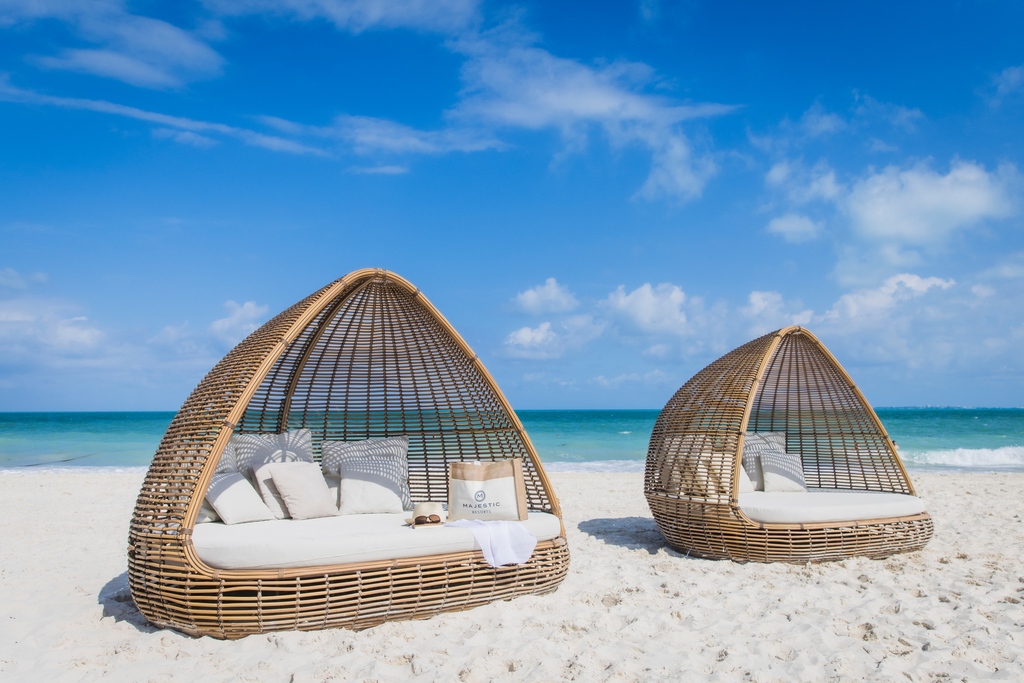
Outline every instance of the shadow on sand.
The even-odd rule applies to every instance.
[[[147,621],[137,608],[130,595],[127,572],[123,572],[109,581],[100,591],[98,597],[98,603],[103,607],[103,617],[113,617],[116,622],[126,622],[132,625],[140,632],[151,633],[159,630]]]
[[[681,556],[680,554],[668,547],[654,520],[647,517],[632,516],[619,518],[599,518],[582,521],[578,526],[579,530],[610,545],[614,545],[633,550],[644,550],[653,555],[663,550],[672,555]]]

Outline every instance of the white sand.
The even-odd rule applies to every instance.
[[[522,598],[423,621],[391,623],[361,632],[340,630],[253,636],[234,642],[192,638],[148,626],[126,595],[125,550],[128,523],[141,473],[0,472],[0,680],[255,681],[552,680],[653,680],[673,678],[739,681],[911,680],[1024,680],[1024,474],[917,474],[915,480],[936,519],[936,536],[925,550],[878,561],[860,559],[810,566],[739,564],[685,558],[666,548],[646,508],[639,474],[555,474],[552,479],[562,499],[573,561],[568,578],[554,596]]]

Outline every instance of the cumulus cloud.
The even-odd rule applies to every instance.
[[[788,213],[771,220],[767,227],[768,232],[779,235],[788,242],[797,243],[809,241],[817,237],[822,230],[822,225],[801,214]]]
[[[232,345],[236,344],[249,334],[257,329],[268,311],[268,305],[261,306],[252,301],[247,301],[241,305],[229,299],[224,305],[228,315],[213,322],[210,326],[210,332],[224,343]]]
[[[948,289],[956,284],[954,280],[935,277],[924,277],[909,273],[902,273],[888,278],[880,287],[863,289],[842,295],[829,311],[823,315],[823,321],[862,321],[876,324],[880,321],[901,302],[922,297],[931,290],[937,288],[941,290]]]
[[[1013,186],[1020,182],[1016,168],[1010,165],[1002,165],[993,173],[975,162],[955,161],[944,176],[923,163],[907,169],[890,166],[855,183],[844,203],[854,231],[865,238],[911,245],[929,245],[943,242],[956,231],[972,227],[985,220],[1003,218],[1013,215],[1016,210]]]
[[[509,334],[505,341],[506,352],[512,357],[534,359],[549,359],[561,357],[566,351],[579,348],[603,335],[606,324],[587,314],[569,317],[559,322],[556,329],[551,322],[544,322],[536,327],[523,327]]]
[[[516,303],[520,309],[532,314],[568,312],[574,309],[580,304],[568,287],[559,284],[554,277],[545,279],[544,284],[533,287],[517,294],[515,298]]]
[[[779,190],[783,193],[787,201],[795,205],[803,205],[814,202],[833,202],[843,195],[845,188],[837,182],[835,171],[823,161],[808,169],[798,160],[782,160],[774,164],[765,175],[765,182],[768,187]]]
[[[622,284],[603,302],[607,307],[629,319],[645,332],[668,332],[680,335],[690,334],[685,306],[688,297],[681,288],[670,283],[662,283],[654,287],[649,283],[645,283],[628,294]]]

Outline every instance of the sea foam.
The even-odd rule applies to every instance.
[[[977,449],[963,448],[917,452],[900,452],[905,464],[911,467],[918,466],[941,467],[968,468],[976,469],[981,468],[1024,468],[1024,446],[1009,446],[992,449],[982,448]]]

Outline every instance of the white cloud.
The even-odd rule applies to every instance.
[[[680,335],[691,333],[684,307],[688,298],[681,288],[670,283],[663,283],[654,288],[649,282],[630,292],[626,293],[624,285],[620,285],[603,303],[611,309],[624,315],[645,332],[668,332]]]
[[[525,326],[509,334],[505,342],[512,356],[523,358],[543,359],[560,355],[560,346],[558,336],[553,330],[550,322],[544,322],[535,328]]]
[[[557,56],[533,44],[534,39],[514,24],[509,24],[483,35],[463,38],[452,45],[468,58],[463,67],[464,97],[451,113],[455,119],[484,125],[559,131],[569,148],[577,150],[584,148],[591,128],[601,130],[614,147],[640,146],[652,153],[652,172],[637,194],[646,198],[667,196],[686,200],[698,197],[716,168],[710,155],[696,153],[690,140],[679,125],[684,122],[732,112],[736,107],[718,104],[683,104],[644,92],[657,81],[653,70],[645,64],[621,61],[606,65],[590,65]]]
[[[789,202],[795,205],[802,205],[814,202],[833,202],[843,194],[846,189],[837,182],[835,171],[822,161],[808,170],[800,161],[783,160],[774,164],[766,174],[765,181],[768,186],[782,191]]]
[[[915,274],[903,273],[888,278],[882,285],[876,288],[862,289],[842,295],[831,308],[821,317],[825,321],[865,321],[876,325],[884,321],[885,316],[895,308],[899,303],[921,297],[934,288],[942,290],[948,289],[956,284],[953,279],[943,279],[936,277],[923,278]]]
[[[148,111],[107,101],[77,98],[54,97],[10,85],[7,76],[0,74],[0,101],[53,106],[64,108],[99,112],[138,120],[181,131],[193,133],[194,137],[186,136],[182,141],[193,145],[200,134],[218,134],[238,139],[247,144],[271,150],[295,154],[328,155],[325,151],[290,140],[224,124],[202,121]]]
[[[29,61],[42,68],[73,71],[122,81],[135,86],[160,89],[180,87],[191,81],[219,76],[224,62],[220,55],[196,35],[164,21],[129,13],[124,3],[116,0],[79,2],[21,2],[7,1],[0,3],[0,25],[24,25],[41,20],[65,21],[78,41],[85,41],[95,47],[60,48],[55,55],[29,55]]]
[[[740,315],[750,321],[749,333],[756,336],[790,325],[807,325],[813,317],[813,311],[809,309],[801,309],[799,302],[793,303],[787,303],[781,293],[772,291],[753,291],[749,294],[747,306],[739,308]]]
[[[0,268],[0,287],[23,290],[28,288],[33,284],[40,284],[48,282],[49,278],[46,273],[38,272],[25,275],[10,267]]]
[[[822,230],[822,224],[812,220],[806,216],[794,213],[789,213],[772,219],[767,226],[768,232],[779,235],[788,242],[797,243],[808,241],[817,237]]]
[[[353,173],[375,175],[401,175],[409,173],[409,167],[398,165],[380,165],[369,167],[352,167],[348,170]]]
[[[805,135],[812,138],[817,137],[827,136],[845,129],[847,125],[846,121],[839,115],[826,111],[820,103],[816,103],[805,111],[800,120],[800,127]]]
[[[917,124],[925,119],[924,113],[920,110],[890,103],[881,102],[869,96],[855,93],[858,103],[854,110],[854,116],[858,119],[858,123],[869,125],[878,121],[884,122],[895,128],[899,128],[909,132],[916,130]]]
[[[325,19],[340,29],[357,33],[374,28],[405,28],[446,33],[456,33],[470,26],[478,19],[480,0],[204,0],[204,4],[213,11],[223,16],[261,13],[290,15],[300,20],[306,21]]]
[[[505,341],[506,350],[512,357],[535,359],[548,359],[561,357],[566,351],[579,348],[603,335],[606,324],[587,314],[569,317],[559,322],[557,331],[551,322],[544,322],[536,327],[523,327],[509,334]]]
[[[990,99],[990,103],[994,106],[998,106],[1002,101],[1006,97],[1019,92],[1024,91],[1024,65],[1019,65],[1006,68],[992,79],[995,92],[994,96]]]
[[[53,354],[57,357],[68,355],[75,356],[93,351],[105,337],[104,333],[84,316],[77,315],[74,307],[56,300],[35,297],[0,301],[0,354],[8,359],[36,355],[41,353]]]
[[[929,245],[943,242],[956,231],[969,228],[987,219],[1005,218],[1016,211],[1013,187],[1019,182],[1016,167],[1005,165],[992,174],[980,165],[972,162],[954,161],[947,174],[941,175],[922,163],[909,169],[890,166],[857,182],[844,202],[844,208],[850,217],[853,229],[860,235],[869,239],[914,245]]]
[[[604,387],[616,387],[625,384],[635,384],[658,385],[667,383],[669,379],[668,375],[659,369],[656,369],[646,373],[627,373],[621,374],[612,378],[607,378],[603,375],[598,375],[591,380],[592,383]]]
[[[554,277],[546,279],[544,283],[517,294],[515,300],[520,309],[533,314],[566,312],[574,309],[580,304],[568,287],[559,284]]]
[[[212,334],[223,342],[232,345],[236,344],[249,334],[257,329],[268,311],[268,306],[260,306],[250,300],[240,305],[236,302],[229,300],[223,305],[229,314],[225,317],[214,321],[209,328]]]

